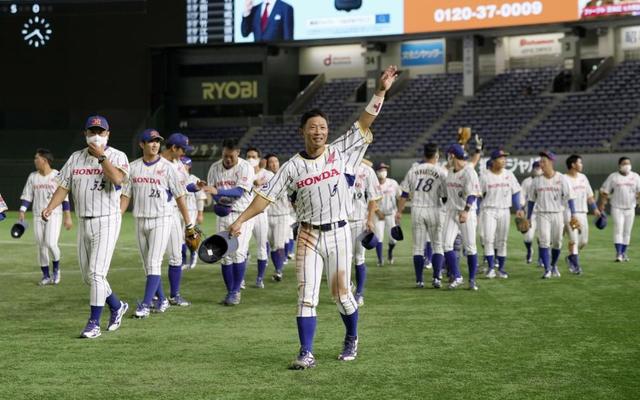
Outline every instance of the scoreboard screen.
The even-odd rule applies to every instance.
[[[186,43],[192,45],[227,42],[233,42],[233,0],[186,0]]]

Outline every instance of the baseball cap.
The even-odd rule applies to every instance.
[[[539,161],[534,161],[532,165],[532,169],[539,168],[540,168],[540,164]]]
[[[448,147],[447,154],[453,154],[455,158],[462,160],[466,160],[467,158],[463,147],[459,144],[453,144],[449,148]]]
[[[491,168],[493,164],[493,160],[491,159],[489,159],[487,160],[485,165],[487,169]]]
[[[505,157],[510,155],[511,154],[506,152],[502,149],[497,149],[493,151],[492,151],[490,155],[490,159],[493,160],[494,160],[501,157]]]
[[[554,161],[556,160],[556,154],[549,150],[544,150],[539,153],[539,156],[548,158],[549,160]]]
[[[164,141],[164,139],[159,133],[156,129],[150,128],[143,131],[140,136],[140,142],[148,142],[159,139],[160,141]]]
[[[378,163],[375,168],[376,171],[382,169],[389,169],[389,166],[383,162]]]
[[[101,128],[105,130],[109,130],[109,125],[105,117],[99,115],[95,115],[87,118],[87,120],[85,124],[85,129],[89,129],[93,127],[97,127]]]
[[[188,157],[184,156],[180,158],[180,160],[184,165],[191,166],[192,164],[192,159]]]
[[[189,141],[188,137],[180,133],[174,133],[169,136],[169,137],[166,142],[166,145],[169,146],[175,145],[176,146],[182,148],[187,152],[189,152],[193,151],[193,147],[189,145]]]

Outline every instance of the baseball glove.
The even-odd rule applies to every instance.
[[[518,231],[524,234],[528,232],[530,228],[530,223],[528,219],[521,217],[516,217],[515,221]]]
[[[471,128],[469,127],[459,127],[458,130],[457,141],[459,144],[463,146],[470,140],[471,136]]]
[[[203,234],[199,227],[195,225],[191,225],[186,227],[185,232],[185,242],[188,248],[192,251],[197,251],[199,248],[202,240]]]
[[[572,230],[576,230],[580,231],[581,229],[581,225],[578,219],[574,216],[570,218],[569,224]]]

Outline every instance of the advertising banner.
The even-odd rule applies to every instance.
[[[593,0],[579,0],[579,16],[584,19],[611,16],[640,15],[640,0],[601,0],[597,1]]]
[[[640,48],[640,26],[635,26],[631,27],[625,27],[620,30],[621,40],[621,46],[622,50],[629,50],[636,49]]]
[[[349,76],[349,71],[353,71],[353,76],[361,76],[364,70],[364,59],[362,55],[363,49],[360,45],[339,45],[337,46],[319,46],[304,48],[300,50],[299,57],[299,66],[300,74],[307,75],[312,75],[324,73],[330,75]]]
[[[534,35],[509,37],[509,56],[515,58],[520,58],[533,57],[543,55],[560,55],[562,48],[559,39],[563,38],[565,34],[559,33],[550,34]]]
[[[179,104],[188,105],[231,104],[250,104],[263,103],[265,96],[265,89],[264,78],[261,76],[219,76],[213,77],[184,78],[180,80],[179,87],[178,100]]]
[[[434,65],[440,65],[444,64],[445,54],[445,47],[444,40],[430,40],[432,41],[409,42],[405,42],[401,44],[401,66],[404,67]]]

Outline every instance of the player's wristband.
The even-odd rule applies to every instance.
[[[589,208],[592,212],[593,211],[598,208],[597,207],[597,206],[595,202],[589,204]]]
[[[190,229],[194,228],[194,225],[191,223],[190,223],[184,227],[186,228],[184,229]]]
[[[382,105],[384,101],[384,97],[379,96],[374,94],[368,105],[366,106],[365,111],[370,114],[376,116],[378,115],[382,107]]]

